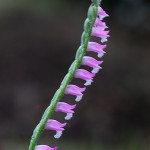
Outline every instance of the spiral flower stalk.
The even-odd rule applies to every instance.
[[[39,123],[36,127],[33,133],[30,143],[29,150],[56,150],[59,148],[55,147],[53,148],[46,145],[37,145],[37,143],[40,137],[44,130],[44,129],[49,130],[53,130],[57,133],[53,136],[57,139],[61,137],[62,133],[65,129],[63,128],[68,124],[66,123],[61,123],[58,121],[54,119],[50,119],[54,111],[59,112],[66,113],[65,121],[66,120],[68,120],[72,118],[76,104],[75,105],[71,105],[65,102],[60,102],[64,94],[69,95],[67,94],[72,95],[76,97],[74,102],[79,102],[82,98],[83,97],[83,93],[86,89],[86,86],[91,85],[96,74],[102,68],[101,66],[103,62],[102,60],[98,60],[90,56],[85,56],[87,51],[91,52],[96,53],[99,58],[100,58],[105,54],[104,50],[107,46],[104,44],[100,44],[106,42],[108,37],[109,37],[109,31],[104,29],[108,28],[105,22],[103,22],[103,19],[109,15],[99,6],[100,4],[100,0],[92,0],[92,2],[93,2],[89,8],[88,13],[87,19],[85,21],[84,26],[84,30],[82,34],[81,40],[81,44],[77,51],[76,56],[74,61],[70,67],[59,88],[54,95],[54,96],[50,104],[45,111],[40,122]],[[84,80],[85,82],[83,86],[84,87],[78,87],[80,86],[70,84],[70,82],[74,79],[72,78],[77,78],[80,80]],[[100,38],[101,43],[93,42],[95,41],[90,41],[91,36],[95,37]],[[89,71],[82,69],[82,65],[87,66],[92,69]]]

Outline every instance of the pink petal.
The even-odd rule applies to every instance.
[[[95,74],[91,73],[88,71],[84,69],[77,69],[76,73],[75,74],[75,78],[78,78],[86,81],[86,83],[84,85],[86,86],[91,85],[92,81],[93,83],[93,76],[94,78]]]
[[[102,69],[100,66],[103,62],[104,61],[97,61],[95,58],[87,56],[84,56],[83,58],[82,65],[85,65],[93,68],[92,73],[96,74],[96,72],[97,74],[99,70]]]
[[[57,111],[61,112],[68,113],[73,113],[75,112],[71,109],[73,109],[77,106],[75,105],[70,105],[64,102],[58,102],[56,106],[55,111],[59,112]]]
[[[35,147],[35,150],[57,150],[57,147],[52,148],[46,145],[39,145]]]
[[[88,42],[88,46],[87,51],[92,51],[98,53],[106,53],[102,50],[106,48],[106,45],[102,45],[98,43],[94,42]]]
[[[45,129],[58,131],[62,131],[65,129],[62,127],[66,126],[66,123],[63,123],[63,124],[55,120],[49,119],[46,124]]]
[[[100,28],[101,27],[93,27],[92,32],[92,36],[93,36],[101,38],[106,38],[110,36],[108,35],[109,33],[109,31],[105,31]]]
[[[99,64],[100,66],[103,62],[104,61],[99,61],[92,57],[86,56],[83,57],[82,65],[85,65],[93,68],[98,67],[99,67]]]
[[[85,80],[85,81],[93,78],[95,75],[84,69],[77,69],[76,73],[75,74],[75,78],[79,78]]]
[[[87,51],[90,51],[98,53],[98,57],[102,57],[103,56],[105,52],[102,50],[106,48],[106,45],[102,45],[95,42],[88,42],[88,46]]]
[[[61,112],[67,113],[66,114],[65,120],[70,120],[73,116],[74,111],[71,109],[73,109],[77,106],[75,105],[70,105],[64,102],[58,102],[56,106],[55,111],[58,112],[58,111]]]
[[[100,6],[98,9],[98,14],[101,20],[104,18],[109,16]]]
[[[82,92],[85,91],[86,88],[81,88],[75,85],[68,85],[66,89],[65,94],[69,94],[77,96],[82,95],[83,95]]]
[[[96,18],[94,25],[95,26],[101,27],[102,31],[103,30],[105,29],[109,27],[106,26],[106,23],[101,21],[99,18]]]

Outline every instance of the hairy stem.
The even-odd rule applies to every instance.
[[[87,46],[91,36],[92,28],[94,24],[95,20],[97,16],[97,13],[99,4],[99,0],[92,0],[92,2],[93,2],[89,8],[88,12],[88,16],[86,20],[85,21],[84,26],[84,30],[82,34],[81,40],[81,44],[77,51],[76,56],[74,61],[71,65],[68,71],[68,72],[61,83],[60,87],[59,88],[54,95],[50,104],[46,109],[39,123],[34,130],[31,139],[30,143],[29,150],[34,150],[38,140],[43,132],[45,127],[45,125],[47,121],[52,115],[56,106],[56,104],[60,101],[64,94],[65,90],[67,86],[71,81],[74,77],[74,75],[76,71],[80,66],[83,58],[86,53]]]

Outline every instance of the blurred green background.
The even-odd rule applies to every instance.
[[[74,59],[75,53],[80,43],[80,39],[83,29],[83,25],[91,0],[12,0],[0,0],[0,96],[0,150],[7,150],[11,149],[18,150],[26,150],[34,128],[41,118],[42,114],[67,71],[68,68]],[[102,5],[105,10],[109,13],[110,18],[105,19],[110,30],[110,36],[107,49],[106,54],[103,58],[104,61],[103,68],[94,80],[94,84],[86,90],[84,98],[79,104],[73,119],[68,124],[61,140],[53,140],[53,136],[54,132],[47,131],[43,134],[39,143],[53,146],[58,145],[61,150],[150,150],[150,0],[103,0]],[[72,97],[64,97],[64,100],[69,103],[73,103]],[[61,118],[65,116],[61,114],[53,114],[63,122]],[[78,80],[75,82],[81,84]]]

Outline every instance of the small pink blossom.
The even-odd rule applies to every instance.
[[[35,150],[57,150],[57,147],[52,148],[46,145],[39,145],[35,147]]]
[[[102,50],[106,48],[106,45],[102,45],[95,42],[88,42],[88,46],[87,51],[90,51],[98,53],[98,57],[100,57],[101,58],[104,54],[105,52]]]
[[[101,21],[103,18],[104,18],[109,16],[100,6],[98,9],[98,15]]]
[[[62,131],[64,131],[64,128],[62,127],[66,126],[66,123],[61,123],[55,120],[49,119],[46,124],[45,127],[45,129],[52,130],[56,131],[56,134],[53,136],[56,138],[60,138],[62,134]]]
[[[87,89],[84,87],[85,88],[81,88],[75,85],[68,85],[66,89],[65,94],[73,95],[77,96],[76,97],[75,101],[78,102],[82,99],[83,95],[82,92],[83,92]]]
[[[75,78],[79,78],[84,80],[87,82],[83,85],[88,86],[86,85],[91,85],[92,81],[93,83],[93,76],[94,78],[95,74],[91,73],[88,71],[84,69],[77,69],[75,74]]]
[[[94,26],[98,27],[97,26],[101,28],[103,30],[104,30],[109,27],[106,26],[106,23],[101,21],[99,18],[96,18],[94,25]]]
[[[92,73],[96,74],[97,72],[98,74],[99,69],[103,69],[99,66],[103,63],[103,61],[99,61],[92,57],[86,56],[83,57],[82,65],[85,65],[93,68]]]
[[[90,35],[101,38],[101,41],[102,43],[107,41],[108,36],[109,37],[108,33],[109,35],[109,31],[105,31],[103,30],[99,27],[93,27],[92,30],[92,34]]]
[[[71,109],[73,109],[77,106],[75,105],[70,105],[64,102],[58,102],[55,109],[56,112],[63,112],[67,114],[65,118],[66,120],[70,120],[72,118],[74,111]]]

